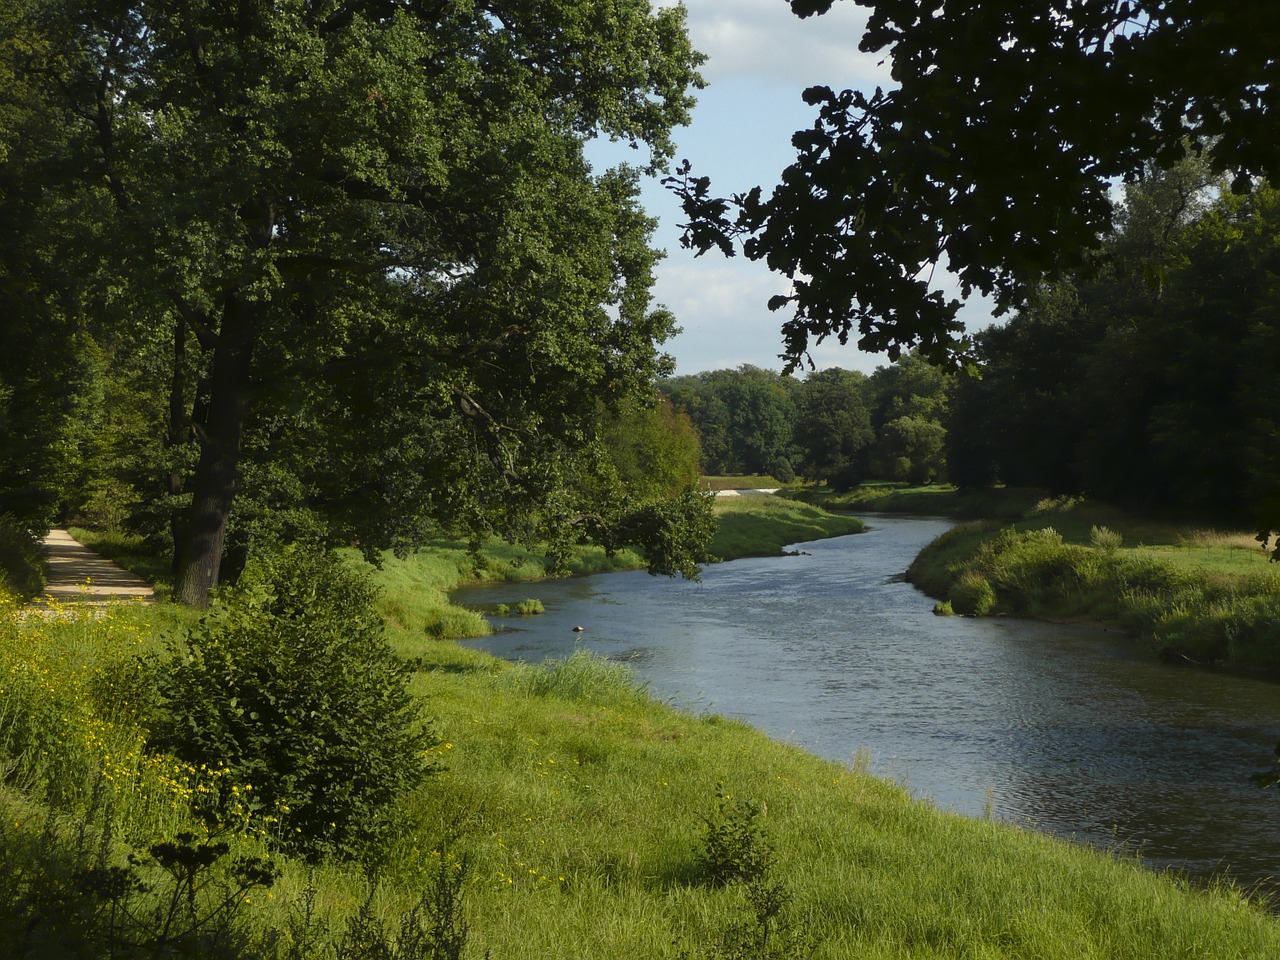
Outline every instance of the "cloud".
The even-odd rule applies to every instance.
[[[863,54],[857,49],[865,29],[867,10],[847,0],[839,0],[827,14],[802,20],[794,15],[785,0],[687,0],[688,30],[695,47],[709,56],[702,73],[713,84],[740,77],[777,81],[800,87],[821,83],[839,89],[850,87],[866,89],[890,83],[888,66],[881,54]]]
[[[665,265],[657,280],[655,298],[673,311],[683,331],[664,346],[676,357],[680,375],[750,365],[780,371],[782,345],[781,326],[789,313],[768,311],[767,302],[772,295],[789,291],[788,279],[768,272],[762,265],[740,259],[726,260],[677,255]],[[818,369],[834,366],[869,371],[888,362],[886,358],[861,353],[852,344],[842,347],[833,337],[810,352]]]

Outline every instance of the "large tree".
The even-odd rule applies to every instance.
[[[897,354],[914,343],[931,360],[948,360],[967,349],[956,302],[930,286],[936,266],[948,266],[959,277],[964,297],[976,290],[993,297],[999,309],[1017,306],[1036,283],[1082,264],[1109,224],[1111,183],[1141,179],[1147,163],[1170,167],[1189,151],[1203,155],[1237,192],[1247,192],[1259,174],[1280,183],[1280,4],[1205,0],[860,0],[872,10],[860,49],[889,59],[894,87],[869,93],[813,86],[804,98],[818,110],[814,126],[793,136],[798,157],[775,188],[721,197],[686,165],[672,181],[690,218],[685,241],[700,252],[716,247],[730,255],[739,239],[745,254],[790,277],[794,292],[773,298],[770,308],[794,311],[783,327],[785,356],[794,364],[803,361],[810,341],[856,334],[861,349]],[[835,0],[789,0],[802,18],[829,10]]]
[[[670,157],[672,127],[687,120],[699,57],[689,47],[680,7],[654,11],[646,0],[405,0],[240,0],[236,2],[23,0],[40,43],[6,35],[4,65],[38,91],[46,109],[14,118],[25,138],[47,145],[33,217],[50,225],[50,264],[71,250],[123,310],[98,335],[119,345],[171,343],[169,439],[198,438],[198,456],[189,476],[172,473],[169,492],[191,497],[177,531],[178,597],[199,606],[217,582],[235,499],[249,465],[256,465],[264,516],[281,489],[321,517],[330,533],[372,548],[411,541],[432,520],[475,533],[571,529],[580,518],[568,493],[599,424],[600,404],[647,391],[665,363],[656,346],[672,331],[672,317],[650,306],[651,225],[635,204],[635,178],[624,171],[595,176],[583,157],[583,141],[602,134],[646,148],[651,169]]]

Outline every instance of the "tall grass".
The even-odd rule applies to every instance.
[[[458,893],[469,936],[464,956],[528,960],[615,957],[671,958],[712,955],[728,924],[749,921],[752,907],[742,886],[717,883],[703,856],[707,823],[725,794],[754,808],[774,850],[770,873],[787,891],[786,920],[825,958],[1037,957],[1045,960],[1264,957],[1280,956],[1280,926],[1266,910],[1228,887],[1196,892],[1135,862],[1003,825],[945,814],[857,768],[824,761],[728,720],[682,713],[647,698],[625,671],[581,653],[563,664],[517,670],[477,659],[474,670],[423,669],[413,679],[441,738],[431,751],[444,769],[402,805],[405,828],[385,852],[375,884],[359,865],[328,862],[312,866],[277,855],[275,884],[246,894],[220,957],[367,956],[357,951],[357,934],[387,938],[436,887],[441,870],[467,863]],[[112,762],[142,773],[161,761],[130,745],[146,725],[145,677],[133,676],[134,653],[160,648],[153,606],[130,619],[4,620],[3,683],[30,677],[20,699],[45,755],[28,773],[7,775],[0,789],[4,862],[0,867],[0,955],[13,955],[40,885],[75,904],[77,866],[98,856],[124,869],[131,851],[146,859],[147,841],[190,825],[182,791],[199,781],[131,775],[106,804],[99,800]],[[227,860],[266,853],[270,837],[254,832],[251,815],[231,839]],[[108,955],[65,943],[32,956]],[[120,738],[104,746],[86,735],[105,724]],[[145,868],[159,898],[167,888],[157,867]],[[5,768],[27,749],[10,736]],[[37,862],[40,853],[57,861],[46,869]],[[202,955],[193,946],[167,955]]]
[[[1027,519],[1008,527],[989,522],[960,525],[924,549],[909,570],[908,578],[932,596],[949,599],[958,614],[1008,613],[1116,621],[1140,636],[1166,657],[1200,663],[1227,663],[1280,672],[1280,571],[1269,565],[1259,545],[1245,534],[1189,530],[1183,526],[1131,518],[1111,508],[1071,503],[1045,503]]]

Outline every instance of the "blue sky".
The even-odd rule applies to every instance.
[[[839,0],[829,14],[802,20],[794,16],[785,0],[686,0],[689,32],[695,47],[709,56],[701,71],[710,85],[700,93],[691,126],[677,131],[678,158],[691,160],[695,174],[710,176],[717,194],[726,195],[761,185],[768,191],[795,156],[789,140],[796,130],[811,126],[814,113],[801,99],[802,90],[815,84],[868,90],[889,85],[888,65],[857,50],[868,10],[847,0]],[[739,256],[729,260],[715,252],[696,258],[679,246],[680,206],[655,178],[644,186],[643,201],[648,213],[660,220],[654,243],[668,253],[658,270],[655,298],[674,312],[684,331],[666,344],[682,374],[749,364],[780,370],[780,326],[789,313],[772,313],[765,307],[770,295],[787,292],[787,280]],[[882,355],[867,355],[831,340],[811,352],[817,367],[839,366],[868,372],[889,361]],[[635,158],[626,148],[593,148],[590,153],[597,165]],[[962,314],[972,329],[989,323],[989,309],[973,303]]]

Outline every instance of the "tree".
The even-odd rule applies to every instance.
[[[788,377],[750,365],[744,365],[737,370],[723,369],[665,381],[662,386],[677,408],[687,413],[699,432],[707,472],[714,474],[771,474],[787,483],[794,474],[792,460],[795,454],[792,443],[796,409],[793,395],[798,384]]]
[[[913,353],[904,355],[894,364],[877,368],[866,383],[871,422],[876,438],[869,452],[870,470],[873,475],[887,479],[920,483],[940,478],[946,470],[945,449],[947,416],[952,376]]]
[[[645,0],[565,0],[552,4],[439,0],[202,4],[45,0],[31,5],[39,43],[7,35],[4,59],[49,109],[0,115],[57,162],[23,172],[40,189],[29,213],[49,236],[46,273],[70,250],[118,306],[97,329],[104,341],[167,344],[173,360],[167,433],[175,447],[195,437],[197,463],[168,490],[191,501],[176,530],[179,599],[202,606],[216,581],[250,463],[264,476],[258,515],[272,516],[274,490],[307,507],[331,538],[357,541],[368,550],[412,542],[429,523],[446,521],[470,533],[570,530],[574,507],[563,497],[576,449],[594,436],[600,396],[610,403],[649,389],[666,364],[655,348],[673,329],[670,314],[650,308],[651,222],[637,209],[635,175],[622,170],[594,177],[582,155],[583,141],[601,134],[649,147],[651,169],[670,157],[670,128],[687,120],[699,57],[688,45],[681,8],[653,11]]]
[[[855,371],[833,368],[809,374],[802,384],[798,395],[795,440],[801,452],[801,471],[809,479],[846,484],[857,482],[865,472],[865,453],[875,439],[869,412],[864,401],[866,376]]]
[[[960,303],[929,288],[933,270],[943,264],[958,274],[964,298],[976,290],[993,297],[1000,311],[1017,306],[1035,285],[1083,265],[1111,223],[1110,183],[1141,180],[1148,163],[1167,169],[1190,153],[1205,156],[1212,173],[1229,175],[1233,191],[1247,194],[1258,175],[1280,183],[1275,93],[1280,82],[1280,6],[1206,0],[987,0],[867,0],[872,10],[860,49],[891,59],[894,88],[869,94],[812,86],[804,98],[819,111],[813,127],[794,135],[797,158],[767,198],[759,187],[728,198],[714,196],[708,178],[694,176],[687,161],[670,180],[689,218],[684,243],[701,253],[715,246],[729,256],[740,239],[746,256],[790,277],[794,292],[772,298],[770,308],[794,310],[782,326],[785,355],[793,366],[803,360],[810,342],[835,336],[843,343],[856,331],[860,349],[897,354],[914,343],[931,360],[948,361],[969,348],[956,315]],[[795,14],[804,17],[829,11],[835,0],[790,0]]]
[[[606,418],[604,446],[623,486],[630,495],[649,500],[678,498],[684,491],[696,487],[700,474],[701,453],[696,429],[686,412],[676,410],[669,400],[659,395],[651,404],[631,403],[617,415]]]

